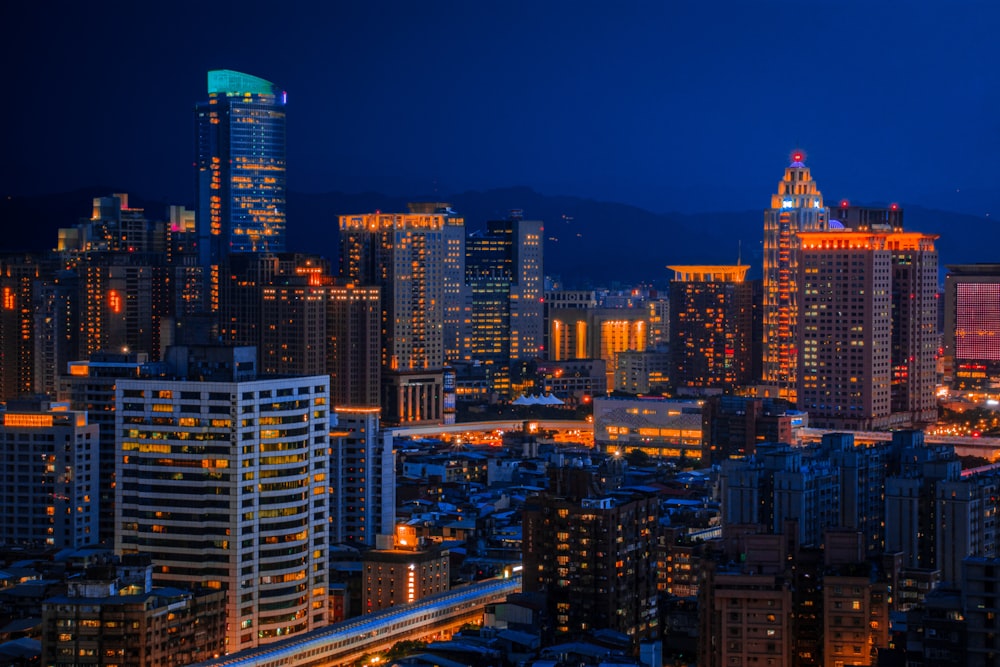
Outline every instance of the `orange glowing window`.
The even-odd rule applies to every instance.
[[[122,302],[120,293],[116,290],[110,290],[108,294],[108,305],[112,312],[116,314],[120,313],[122,308]]]
[[[3,308],[7,310],[15,310],[15,295],[13,290],[9,287],[3,287]]]

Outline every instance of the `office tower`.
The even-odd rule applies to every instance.
[[[381,348],[380,341],[381,310],[380,303],[380,288],[373,286],[356,286],[352,284],[327,286],[327,371],[330,375],[331,389],[331,403],[335,408],[348,407],[377,408],[380,403]]]
[[[829,205],[829,218],[831,228],[841,227],[852,230],[890,232],[894,231],[898,232],[903,230],[904,211],[898,204],[892,204],[887,207],[876,207],[852,205],[846,199]]]
[[[792,152],[791,161],[764,217],[763,264],[763,289],[762,384],[780,396],[795,401],[797,376],[799,309],[801,289],[799,283],[799,244],[797,236],[800,232],[825,230],[828,226],[828,209],[824,207],[822,195],[804,162],[804,152]]]
[[[972,264],[968,265],[949,265],[945,280],[944,351],[946,373],[955,389],[972,389],[990,386],[995,378],[1000,377],[1000,339],[996,334],[1000,329],[1000,264]]]
[[[444,216],[444,225],[442,231],[444,242],[444,257],[442,266],[443,292],[443,333],[444,359],[449,363],[470,360],[472,316],[472,291],[466,284],[466,230],[464,218],[456,214],[448,202],[417,202],[408,204],[409,214],[426,215],[436,214]]]
[[[99,458],[102,463],[98,469],[96,490],[100,510],[97,537],[101,544],[113,545],[115,526],[115,469],[117,433],[115,426],[115,386],[121,378],[137,378],[152,371],[148,354],[144,352],[115,352],[109,351],[92,353],[88,360],[72,361],[67,364],[66,373],[60,377],[58,397],[62,401],[68,401],[72,410],[83,411],[87,413],[89,423],[99,427]]]
[[[133,253],[163,253],[166,249],[167,223],[147,219],[143,208],[130,206],[128,193],[116,193],[108,196],[93,198],[92,214],[89,219],[82,219],[73,227],[59,229],[57,249],[60,253],[79,253],[103,251]]]
[[[392,438],[380,430],[379,409],[339,407],[334,409],[338,422],[332,435],[330,466],[330,543],[375,546],[378,535],[392,535],[395,529],[395,462],[392,445]]]
[[[209,277],[216,276],[219,265],[229,253],[252,252],[282,252],[285,248],[286,218],[286,147],[285,114],[286,94],[272,83],[251,75],[229,70],[208,71],[208,101],[195,105],[197,183],[196,184],[198,240],[201,263]],[[208,303],[213,311],[217,306],[217,295],[212,291],[213,281],[209,286]]]
[[[33,255],[12,253],[0,255],[0,400],[8,400],[34,391],[34,309],[33,294],[34,284],[42,272],[40,258]]]
[[[270,375],[316,375],[327,371],[327,287],[303,277],[288,280],[285,284],[264,286],[261,293],[262,301],[262,320],[259,365],[263,373]]]
[[[466,282],[472,293],[471,358],[485,363],[492,390],[506,397],[524,388],[522,380],[515,371],[519,361],[529,361],[538,357],[543,346],[542,237],[542,222],[521,219],[519,212],[514,212],[507,220],[488,221],[486,231],[469,234],[466,246]]]
[[[550,485],[551,490],[529,498],[524,507],[523,536],[524,592],[545,592],[547,609],[556,637],[570,637],[601,629],[609,629],[627,635],[634,641],[658,636],[656,554],[658,535],[659,506],[655,494],[637,490],[605,491],[592,481],[581,480],[583,489],[590,488],[595,492],[581,495],[570,488],[567,494],[556,485]]]
[[[390,424],[441,422],[443,417],[443,366],[444,362],[443,309],[444,214],[373,214],[341,216],[339,220],[341,235],[341,276],[357,285],[372,285],[381,288],[382,330],[382,420]]]
[[[745,281],[748,265],[731,266],[671,266],[675,276],[670,285],[670,304],[671,358],[670,383],[678,393],[696,393],[711,390],[731,391],[749,383],[751,379],[750,340],[752,309],[750,284]]]
[[[324,375],[278,378],[258,377],[253,348],[175,347],[167,350],[167,375],[117,381],[115,427],[121,438],[116,467],[116,554],[147,553],[154,559],[154,582],[160,585],[199,586],[226,591],[227,651],[234,652],[321,627],[327,623],[329,412],[328,377]]]
[[[326,285],[329,281],[327,261],[317,256],[295,253],[241,253],[230,255],[221,265],[219,312],[220,332],[223,340],[230,344],[256,346],[258,354],[258,366],[263,374],[311,375],[326,372]]]
[[[42,606],[42,664],[63,667],[82,664],[97,665],[128,665],[132,667],[157,667],[187,665],[225,654],[225,593],[209,590],[188,591],[175,588],[155,588],[151,585],[149,559],[133,555],[116,563],[93,565],[69,581],[66,594],[47,599]]]
[[[938,416],[936,391],[937,385],[937,359],[940,343],[938,328],[939,295],[938,290],[938,257],[935,246],[936,235],[897,232],[889,236],[888,240],[892,262],[892,272],[891,409],[894,424],[907,427],[934,423]]]
[[[49,546],[59,549],[83,547],[97,542],[98,501],[97,484],[100,466],[97,425],[89,424],[86,413],[68,410],[68,405],[35,399],[8,401],[0,416],[0,521],[0,542],[10,545]]]
[[[800,288],[797,361],[799,369],[798,406],[809,413],[811,425],[824,428],[867,430],[909,426],[934,419],[936,284],[936,236],[916,233],[853,231],[842,228],[823,232],[800,232],[798,280]]]

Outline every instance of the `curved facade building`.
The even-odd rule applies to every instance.
[[[283,252],[285,248],[286,216],[286,94],[273,83],[251,75],[229,70],[213,70],[208,73],[208,100],[196,106],[197,223],[201,264],[207,268],[208,276],[230,252]],[[217,303],[216,295],[209,293],[210,302]]]
[[[227,651],[234,652],[320,627],[327,623],[327,551],[328,545],[327,488],[329,416],[328,375],[276,378],[206,376],[200,368],[185,379],[121,379],[116,388],[116,425],[121,449],[116,464],[116,553],[150,553],[154,566],[154,580],[158,585],[197,586],[227,591]],[[248,349],[245,359],[235,359],[232,369],[252,363],[253,348],[230,348],[229,354]],[[222,364],[217,355],[209,361]]]

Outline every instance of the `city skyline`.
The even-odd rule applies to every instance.
[[[60,20],[45,21],[28,6],[9,10],[10,25],[25,26],[4,45],[13,54],[36,56],[12,74],[11,89],[32,102],[12,109],[16,133],[6,135],[5,196],[61,191],[102,183],[155,198],[188,203],[194,199],[190,110],[204,96],[204,72],[227,67],[277,82],[289,95],[289,191],[371,190],[411,195],[447,195],[469,189],[526,185],[547,192],[631,203],[655,211],[763,208],[774,164],[798,146],[822,169],[823,188],[833,196],[868,203],[898,201],[986,215],[998,169],[994,157],[1000,139],[990,113],[999,89],[986,69],[989,17],[1000,9],[977,2],[954,3],[943,17],[927,2],[908,6],[818,3],[802,8],[778,1],[750,8],[727,2],[723,21],[706,8],[642,5],[614,9],[601,5],[469,6],[437,2],[417,7],[391,2],[372,6],[341,4],[305,13],[292,7],[271,18],[266,49],[253,39],[254,11],[229,12],[225,7],[165,11],[105,3],[96,10],[69,7]],[[142,34],[145,46],[121,58],[122,39]],[[70,115],[58,115],[59,99],[83,100]],[[209,31],[223,21],[228,27],[223,36]]]

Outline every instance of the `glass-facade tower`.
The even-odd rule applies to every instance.
[[[208,71],[208,101],[196,105],[197,222],[201,263],[205,268],[209,283],[208,296],[211,308],[217,308],[218,265],[231,252],[283,252],[285,248],[286,216],[286,95],[272,83],[250,75],[228,70]]]

